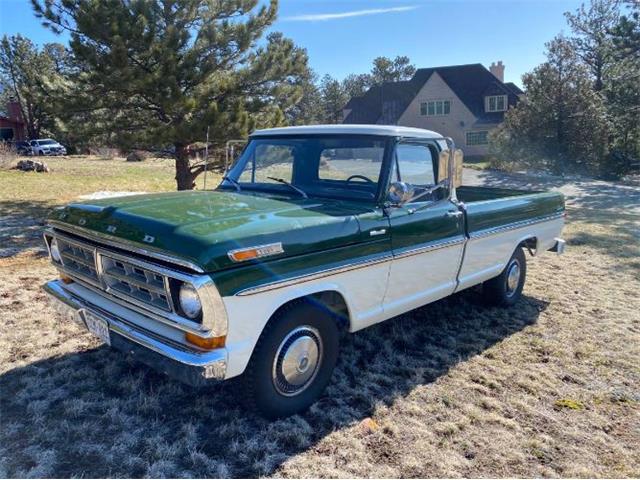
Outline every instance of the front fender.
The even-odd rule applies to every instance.
[[[244,371],[249,361],[254,348],[267,323],[280,307],[294,300],[322,292],[331,291],[337,292],[344,298],[349,314],[349,318],[353,318],[353,303],[344,285],[339,282],[325,281],[316,283],[301,284],[285,288],[272,290],[252,295],[242,296],[236,295],[223,298],[229,321],[229,328],[226,345],[229,353],[226,378],[240,375]]]

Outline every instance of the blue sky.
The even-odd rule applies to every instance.
[[[506,64],[505,80],[521,84],[520,76],[544,60],[544,43],[561,31],[568,31],[563,12],[576,10],[583,1],[576,0],[331,0],[281,0],[279,18],[272,30],[280,31],[308,50],[311,66],[321,75],[327,73],[340,79],[350,73],[362,73],[370,70],[373,57],[407,55],[417,67],[427,67],[480,62],[487,66],[493,61],[501,60]],[[60,39],[40,25],[39,21],[33,16],[29,0],[0,0],[0,33],[9,35],[21,33],[39,44]]]

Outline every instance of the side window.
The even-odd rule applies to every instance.
[[[416,187],[432,186],[436,183],[435,178],[433,157],[431,151],[426,145],[408,144],[399,144],[396,148],[396,159],[392,176],[392,181],[399,181],[407,183]]]
[[[270,177],[281,178],[290,182],[292,178],[293,164],[294,160],[293,147],[288,145],[263,144],[256,147],[251,159],[247,163],[242,173],[238,179],[239,182],[248,183],[275,183]]]

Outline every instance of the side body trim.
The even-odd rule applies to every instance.
[[[476,231],[470,233],[470,238],[473,239],[501,233],[507,231],[545,222],[564,217],[564,212],[554,214],[523,221],[515,222],[500,226]]]
[[[276,289],[294,285],[298,283],[310,281],[370,266],[391,261],[393,257],[390,252],[373,259],[368,259],[363,261],[350,263],[339,267],[332,268],[309,274],[295,276],[290,278],[267,283],[259,286],[245,289],[238,292],[235,296],[245,296],[252,295]]]
[[[393,256],[396,259],[408,257],[425,253],[443,248],[445,248],[461,244],[466,241],[466,236],[460,235],[453,238],[442,241],[438,241],[430,242],[420,246],[416,247],[413,246],[406,249],[399,250],[396,254],[395,250]]]

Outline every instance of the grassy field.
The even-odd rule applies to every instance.
[[[325,395],[305,414],[271,423],[239,408],[237,385],[232,382],[202,391],[183,386],[128,361],[74,325],[58,320],[39,287],[56,273],[42,253],[40,236],[43,217],[54,206],[96,191],[149,191],[173,189],[172,162],[157,160],[139,163],[71,157],[47,160],[53,173],[41,174],[0,171],[0,321],[0,477],[163,477],[250,476],[303,477],[458,477],[462,476],[639,477],[640,469],[640,215],[611,204],[615,191],[633,203],[639,192],[608,184],[612,193],[600,199],[598,185],[571,203],[565,237],[570,245],[565,256],[547,255],[530,260],[523,300],[510,310],[483,307],[475,288],[344,339],[337,369]]]

